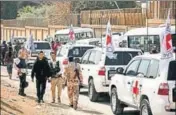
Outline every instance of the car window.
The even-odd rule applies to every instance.
[[[35,50],[36,49],[42,50],[47,49],[51,49],[50,44],[48,43],[34,43]]]
[[[82,57],[81,64],[88,64],[88,60],[90,53],[90,51],[87,51],[89,52],[85,52],[87,53]]]
[[[103,52],[97,51],[96,50],[95,63],[96,64],[97,64],[101,61],[102,53]]]
[[[176,61],[171,61],[169,64],[168,76],[167,80],[172,80],[176,81]]]
[[[88,64],[95,64],[95,60],[96,52],[94,51],[92,51],[88,60]]]
[[[106,55],[105,65],[126,65],[130,62],[132,58],[140,54],[139,52],[133,52],[127,51],[125,52],[114,52],[114,58],[112,59],[107,56]]]
[[[75,47],[71,49],[70,48],[68,55],[69,56],[78,57],[82,57],[86,51],[93,48],[94,47]]]
[[[156,78],[157,76],[158,71],[159,67],[159,61],[157,60],[151,60],[148,70],[147,75],[146,77],[149,78]]]
[[[137,71],[140,61],[141,60],[136,60],[134,61],[128,66],[126,71],[126,75],[132,76],[136,76],[137,75]]]
[[[138,73],[140,73],[144,74],[145,77],[147,75],[147,71],[150,63],[150,60],[142,60],[139,66]]]

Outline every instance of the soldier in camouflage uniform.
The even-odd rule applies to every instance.
[[[73,57],[69,57],[69,63],[67,67],[65,69],[64,76],[65,76],[67,81],[68,95],[70,103],[70,106],[74,108],[76,111],[78,102],[79,94],[79,85],[81,81],[82,83],[81,71],[80,66],[79,64],[74,62],[73,59]]]

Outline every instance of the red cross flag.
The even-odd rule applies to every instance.
[[[169,8],[168,14],[167,21],[166,19],[165,27],[163,33],[163,37],[161,43],[161,49],[162,59],[168,59],[173,57],[173,49],[172,42],[171,31],[170,16],[170,10]]]
[[[71,24],[69,32],[69,39],[73,41],[74,39],[75,41],[75,35],[72,24]]]
[[[107,55],[109,58],[113,58],[113,54],[114,50],[112,42],[112,37],[111,28],[110,21],[108,21],[106,31],[106,49]]]

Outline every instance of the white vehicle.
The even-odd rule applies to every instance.
[[[56,60],[60,60],[59,61],[62,67],[61,68],[61,69],[65,68],[63,67],[68,64],[68,57],[72,56],[72,57],[81,59],[81,58],[87,50],[94,48],[96,46],[91,45],[79,44],[65,44],[67,45],[62,45],[57,53],[57,55]]]
[[[97,101],[98,97],[100,93],[108,93],[108,89],[111,78],[116,72],[116,68],[125,66],[126,65],[127,65],[130,60],[134,57],[143,53],[139,50],[127,48],[116,48],[113,55],[115,56],[113,57],[115,58],[111,59],[106,55],[105,48],[95,48],[87,51],[82,58],[81,62],[81,66],[83,78],[83,87],[88,87],[88,94],[91,101]]]
[[[37,57],[39,52],[42,51],[44,52],[46,57],[49,59],[50,59],[50,54],[51,50],[52,50],[49,42],[45,41],[34,41],[34,49],[35,47],[34,51],[30,52],[30,54],[29,58],[27,62],[28,71],[28,75],[32,74],[31,73],[31,70],[36,59],[36,57]]]
[[[27,38],[23,36],[17,36],[13,37],[10,41],[10,38],[8,42],[11,42],[13,44],[11,45],[16,45],[18,41],[21,45],[22,44],[27,41]]]
[[[118,68],[117,71],[118,74],[116,74],[112,77],[111,82],[109,88],[109,92],[111,99],[111,108],[114,114],[118,115],[122,113],[125,107],[132,107],[140,111],[140,115],[175,115],[176,109],[176,82],[175,84],[176,78],[176,60],[172,59],[164,62],[160,59],[161,55],[159,54],[154,54],[150,55],[145,55],[137,56],[131,60],[125,69],[121,68]]]
[[[74,43],[79,44],[92,45],[99,46],[100,41],[101,43],[101,38],[90,38],[92,39],[88,39],[78,40]]]
[[[158,51],[160,52],[160,46],[162,39],[162,38],[164,27],[159,27],[155,28],[149,27],[147,28],[139,28],[133,29],[127,32],[120,38],[124,40],[125,41],[127,41],[126,47],[131,48],[140,49],[144,51],[145,52],[150,52],[154,45],[155,46],[156,46]],[[172,42],[172,43],[175,48],[176,44],[176,37],[175,26],[171,26]]]
[[[77,27],[73,27],[73,30],[75,34],[75,40],[79,40],[93,38],[95,37],[94,32],[94,30],[90,28],[83,28]],[[67,43],[69,40],[69,29],[70,28],[56,31],[55,36],[56,39],[62,43]]]

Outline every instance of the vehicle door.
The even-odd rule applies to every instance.
[[[83,79],[83,84],[84,86],[88,86],[88,82],[87,84],[88,80],[88,70],[89,64],[88,66],[88,61],[91,51],[90,50],[86,52],[82,58],[80,64],[81,62],[80,66],[81,64],[81,68]]]
[[[175,110],[176,110],[176,61],[174,60],[175,61],[171,61],[169,64],[168,74],[167,79],[169,87],[169,97],[168,95],[169,101],[170,109]]]
[[[142,59],[137,72],[137,75],[132,83],[132,89],[130,93],[129,91],[129,95],[131,95],[132,99],[132,103],[130,104],[133,104],[138,107],[140,104],[140,98],[142,94],[141,92],[145,90],[151,90],[150,88],[148,89],[147,87],[143,87],[144,84],[142,84],[146,82],[146,84],[147,85],[151,85],[151,83],[149,82],[144,81],[146,80],[144,79],[147,75],[148,69],[150,65],[151,60],[147,59]],[[151,91],[146,91],[149,92]],[[147,89],[144,89],[145,88]]]
[[[124,80],[123,78],[124,82],[123,80],[124,84],[123,82],[124,86],[124,89],[121,89],[125,92],[123,93],[124,95],[123,100],[126,102],[130,103],[131,105],[133,101],[132,102],[132,97],[131,93],[133,82],[136,78],[137,74],[137,71],[141,60],[140,59],[136,59],[131,62],[129,64],[126,68],[124,75]]]
[[[87,72],[88,78],[89,79],[90,76],[93,77],[94,82],[97,83],[97,82],[100,83],[101,81],[101,84],[104,80],[104,77],[99,77],[98,74],[99,70],[102,68],[101,65],[99,67],[99,63],[101,59],[101,54],[103,54],[99,51],[93,50],[92,51],[88,60],[88,65],[89,65],[87,69],[88,74]],[[88,85],[88,80],[87,82]],[[103,66],[104,68],[104,65]]]
[[[159,86],[160,82],[158,81],[162,80],[160,78],[162,77],[156,77],[158,76],[159,64],[159,60],[153,59],[149,59],[151,60],[149,65],[148,68],[146,75],[144,73],[144,77],[142,78],[140,78],[139,85],[140,90],[139,88],[139,90],[142,96],[143,95],[147,95],[150,100],[151,101],[155,101],[156,97],[155,99],[155,96],[158,91]],[[147,65],[148,65],[148,62],[145,62],[146,64],[142,64],[146,66]],[[139,103],[139,98],[138,101]],[[139,107],[139,104],[138,105]]]

